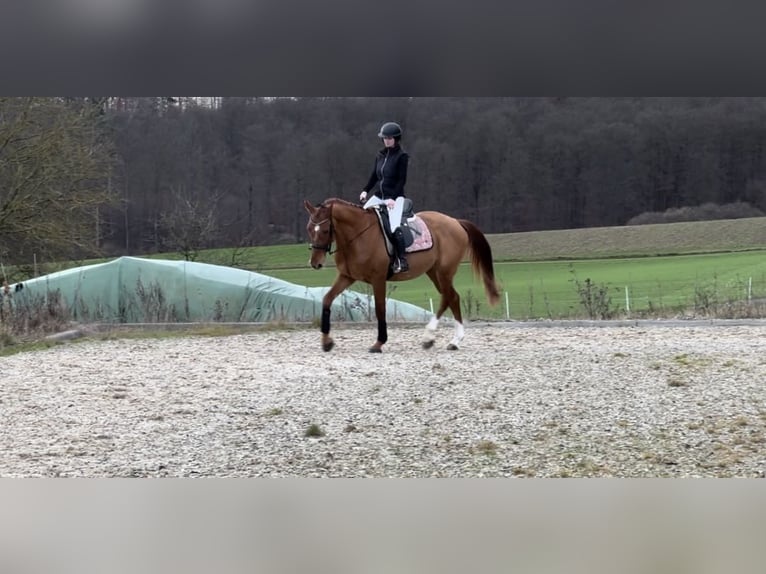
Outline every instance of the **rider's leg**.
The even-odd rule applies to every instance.
[[[405,252],[406,248],[404,235],[401,227],[397,227],[393,234],[393,242],[396,252],[396,260],[394,264],[394,273],[398,273],[408,271],[409,269],[408,263],[405,256]]]

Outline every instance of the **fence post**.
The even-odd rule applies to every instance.
[[[510,317],[509,298],[508,293],[509,292],[505,291],[506,315],[506,319],[510,321]]]
[[[630,305],[629,290],[628,286],[625,286],[625,295],[626,307],[626,311],[629,315],[630,311]]]

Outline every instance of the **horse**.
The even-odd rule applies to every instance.
[[[330,198],[315,206],[305,198],[303,204],[310,217],[306,227],[310,242],[311,255],[309,262],[312,268],[321,269],[335,242],[334,256],[337,272],[334,282],[323,298],[320,330],[322,348],[326,353],[335,346],[330,334],[330,322],[331,306],[334,299],[355,282],[359,281],[371,284],[373,291],[377,324],[377,339],[369,349],[370,353],[380,353],[388,339],[386,316],[386,281],[411,281],[425,272],[441,296],[437,312],[428,322],[422,348],[429,349],[435,344],[437,324],[448,307],[451,311],[455,322],[455,334],[447,348],[457,351],[465,333],[462,318],[459,295],[453,286],[453,279],[462,260],[468,251],[474,274],[482,279],[486,296],[492,306],[499,300],[499,290],[495,280],[491,248],[485,236],[475,224],[465,219],[457,219],[436,211],[423,211],[416,214],[428,226],[433,242],[431,249],[406,254],[410,270],[392,275],[389,268],[391,263],[377,215],[374,211],[338,198]]]

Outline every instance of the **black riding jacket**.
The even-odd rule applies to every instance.
[[[376,155],[374,168],[367,184],[362,190],[368,192],[379,182],[379,188],[374,194],[383,199],[393,199],[405,195],[404,191],[407,175],[408,162],[409,156],[398,144],[391,148],[383,148]]]

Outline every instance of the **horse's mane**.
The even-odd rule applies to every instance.
[[[338,204],[343,205],[362,210],[364,210],[362,206],[337,197],[333,197],[327,199],[323,201],[321,205],[325,206],[329,206],[331,204]]]

